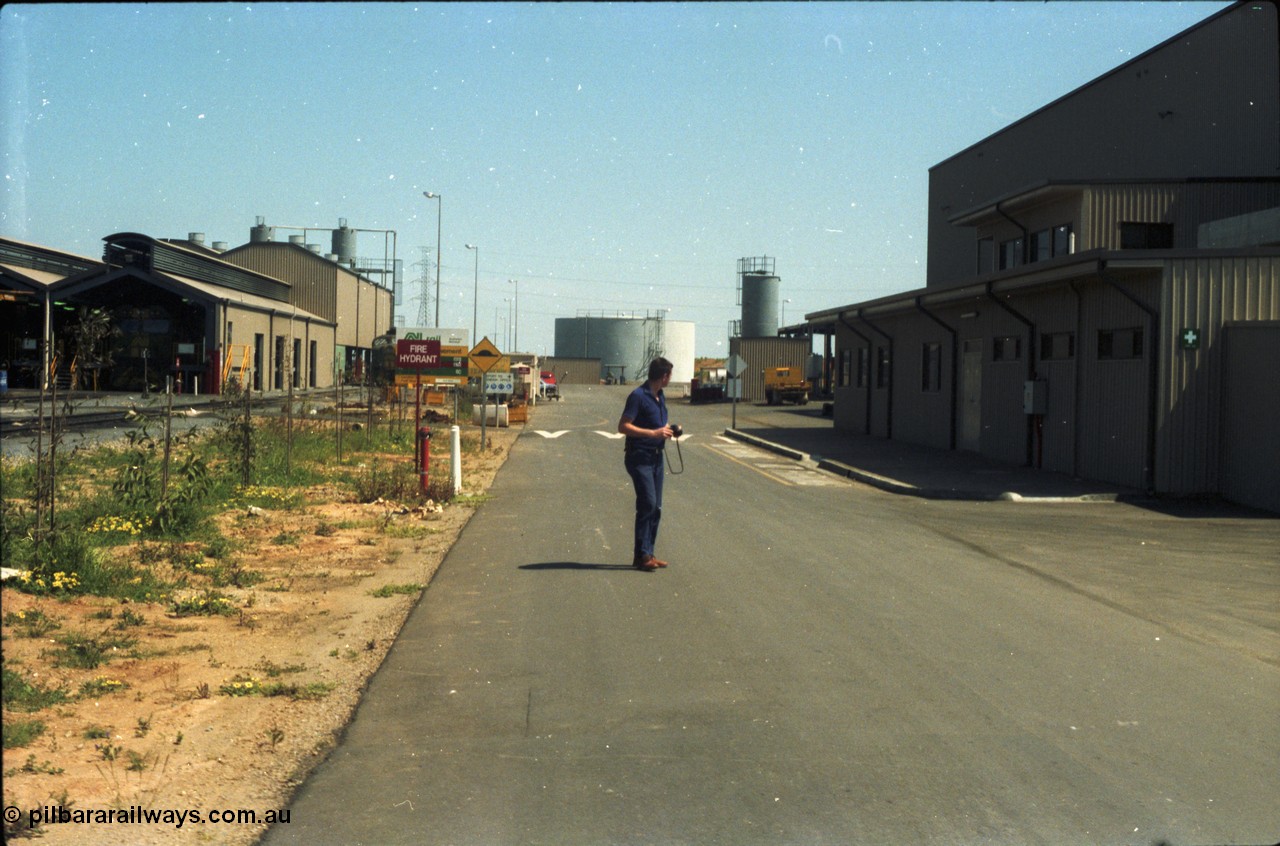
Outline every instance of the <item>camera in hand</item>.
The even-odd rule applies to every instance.
[[[683,433],[683,427],[677,424],[670,424],[670,428],[673,434],[673,437],[677,438],[681,437]]]

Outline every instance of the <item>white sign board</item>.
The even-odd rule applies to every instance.
[[[735,354],[730,356],[726,363],[726,370],[729,376],[736,378],[744,374],[748,367],[748,363],[740,356]]]
[[[484,383],[485,393],[491,395],[509,395],[514,393],[514,379],[511,371],[494,372],[484,374]]]

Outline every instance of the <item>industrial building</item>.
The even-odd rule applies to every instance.
[[[338,379],[358,381],[367,365],[374,338],[392,328],[393,272],[378,282],[366,275],[352,258],[335,253],[323,255],[300,239],[278,244],[260,219],[248,244],[229,250],[221,241],[206,247],[202,233],[191,233],[187,239],[159,240],[136,232],[106,235],[102,261],[0,237],[0,288],[8,292],[0,306],[0,337],[11,387],[37,387],[42,366],[50,366],[65,383],[103,390],[144,390],[172,377],[179,391],[217,394],[230,379],[254,391],[332,387]],[[114,328],[99,356],[86,357],[74,342],[75,330],[85,311],[105,312]],[[343,221],[334,233],[335,245],[352,234]],[[47,365],[42,340],[49,339]]]
[[[555,319],[554,358],[559,359],[599,359],[599,379],[616,383],[641,381],[646,378],[649,363],[658,356],[664,356],[674,364],[672,381],[688,383],[693,377],[695,324],[691,322],[670,320],[664,311],[653,311],[642,314],[607,314],[603,312],[582,312],[571,318]]]
[[[1280,49],[1275,2],[1244,2],[1230,7],[931,168],[929,184],[927,280],[925,288],[806,314],[812,331],[834,335],[834,421],[839,429],[936,447],[969,450],[1004,461],[1174,496],[1212,495],[1280,512],[1280,440],[1275,437],[1280,407],[1280,216]]]

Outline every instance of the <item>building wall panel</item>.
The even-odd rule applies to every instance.
[[[1280,260],[1268,257],[1211,258],[1177,260],[1169,263],[1165,281],[1164,331],[1161,338],[1162,354],[1167,364],[1161,371],[1161,411],[1164,423],[1158,442],[1157,488],[1173,494],[1191,494],[1221,491],[1223,484],[1220,446],[1225,435],[1223,386],[1227,377],[1224,344],[1224,324],[1233,321],[1280,320]],[[1188,329],[1199,332],[1199,349],[1183,349],[1181,335]]]
[[[1141,489],[1145,487],[1148,449],[1149,357],[1153,352],[1150,321],[1139,307],[1105,284],[1088,286],[1082,299],[1081,334],[1077,354],[1081,378],[1078,415],[1079,437],[1079,474],[1085,477]],[[1144,335],[1142,358],[1100,359],[1098,347],[1099,332],[1119,329],[1140,328]],[[1121,284],[1146,302],[1156,302],[1158,283],[1127,279]]]

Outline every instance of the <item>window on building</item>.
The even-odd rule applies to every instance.
[[[1024,243],[1022,238],[1018,238],[1002,242],[1000,246],[999,261],[999,269],[1003,270],[1015,267],[1022,264],[1023,248]]]
[[[1053,255],[1058,256],[1072,254],[1074,251],[1074,241],[1072,227],[1068,224],[1053,227]]]
[[[1120,248],[1125,250],[1134,249],[1168,249],[1173,247],[1173,224],[1161,223],[1122,222],[1120,226]]]
[[[1045,361],[1060,360],[1068,360],[1074,358],[1075,352],[1074,348],[1075,338],[1073,332],[1064,332],[1060,333],[1048,333],[1040,335],[1040,359]]]
[[[884,347],[877,347],[877,375],[876,388],[889,388],[891,375],[889,350]]]
[[[1140,327],[1118,329],[1100,330],[1098,334],[1097,352],[1099,360],[1121,360],[1142,358],[1144,342],[1143,331]]]
[[[291,367],[292,374],[291,379],[292,388],[297,388],[301,387],[300,376],[301,378],[301,366],[302,362],[301,357],[301,339],[294,339],[293,345]]]
[[[315,340],[309,342],[308,371],[308,386],[312,388],[317,387],[317,368],[318,346]]]
[[[977,264],[976,271],[978,275],[986,274],[995,270],[995,250],[993,238],[980,238],[977,243]]]
[[[1021,359],[1021,336],[1001,336],[993,339],[993,361],[1000,362],[1016,361]]]
[[[843,387],[847,387],[851,385],[852,375],[852,349],[845,348],[840,351],[839,366],[839,370],[837,378],[838,386]]]
[[[284,386],[285,360],[285,348],[286,337],[282,335],[275,337],[274,351],[273,386],[274,390],[283,390]]]
[[[253,391],[263,391],[263,383],[262,376],[264,368],[264,345],[265,339],[263,334],[255,332],[254,340]]]
[[[870,352],[868,347],[864,346],[858,348],[858,364],[856,378],[856,386],[860,388],[866,388],[869,384]]]
[[[1071,254],[1072,250],[1072,230],[1070,224],[1064,224],[1035,232],[1031,236],[1029,261],[1034,262],[1043,261],[1054,257]]]
[[[939,392],[941,388],[941,344],[934,342],[925,342],[922,347],[921,386],[923,392]]]
[[[1053,242],[1051,229],[1046,229],[1031,234],[1030,262],[1035,262],[1044,261],[1050,259],[1053,255],[1052,250]]]

